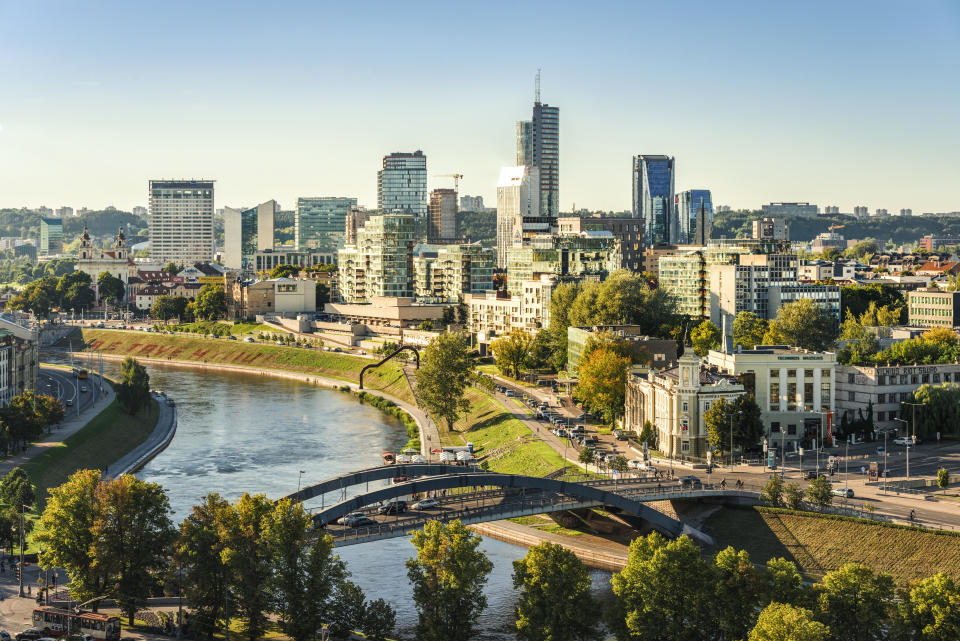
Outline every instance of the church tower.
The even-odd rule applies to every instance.
[[[85,225],[80,237],[79,260],[93,260],[93,247],[91,238]]]
[[[128,257],[128,250],[125,241],[125,237],[122,226],[118,230],[114,245],[116,260],[126,260]]]

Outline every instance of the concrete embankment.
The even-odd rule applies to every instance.
[[[529,548],[543,542],[557,543],[570,550],[587,566],[610,571],[620,571],[625,567],[628,556],[628,547],[611,543],[610,547],[577,542],[576,537],[566,536],[540,531],[534,528],[507,521],[496,521],[494,522],[470,525],[469,528],[482,535]]]
[[[175,405],[168,404],[166,395],[154,394],[153,399],[158,403],[159,413],[156,425],[146,441],[129,453],[108,467],[105,475],[115,478],[123,474],[136,472],[166,448],[172,440],[176,432],[177,424],[177,410]]]

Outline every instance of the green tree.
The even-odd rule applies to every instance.
[[[330,290],[329,286],[320,282],[316,282],[316,310],[322,311],[325,305],[331,301]]]
[[[286,278],[299,273],[300,269],[299,267],[289,264],[281,264],[273,268],[269,273],[268,277],[272,279],[281,278]]]
[[[91,287],[92,279],[88,273],[80,271],[76,271],[60,277],[57,287],[58,306],[62,309],[87,309],[93,306],[95,297],[94,293]]]
[[[783,507],[784,481],[779,473],[773,473],[762,489],[760,495],[760,500],[773,507]]]
[[[12,297],[8,303],[8,308],[23,311],[32,311],[37,317],[48,318],[54,306],[58,305],[60,300],[58,289],[59,279],[51,276],[45,276],[26,285],[19,294]]]
[[[29,506],[33,504],[34,498],[33,488],[26,472],[21,467],[17,466],[5,475],[0,483],[0,499],[8,506],[19,512],[24,505]]]
[[[630,359],[619,355],[611,346],[601,345],[582,357],[578,366],[579,380],[576,395],[585,401],[591,408],[600,412],[608,423],[612,423],[624,412],[625,388]]]
[[[458,519],[447,524],[431,521],[414,533],[411,541],[417,551],[417,556],[407,561],[408,576],[413,587],[413,598],[418,611],[417,638],[423,641],[466,641],[472,638],[476,622],[487,604],[483,589],[493,565],[479,547],[482,537],[471,532]]]
[[[226,515],[218,530],[218,535],[223,542],[222,556],[234,597],[231,601],[236,607],[244,623],[244,634],[249,641],[256,641],[266,629],[267,619],[266,612],[270,603],[271,560],[264,536],[263,524],[265,517],[272,509],[272,503],[262,494],[252,496],[245,492]]]
[[[891,309],[905,306],[905,300],[902,292],[898,290],[896,286],[888,283],[876,283],[868,285],[844,285],[841,289],[841,310],[842,318],[852,317],[858,319],[866,312],[871,303]]]
[[[721,330],[709,320],[705,320],[691,330],[690,337],[694,352],[697,356],[704,357],[711,350],[718,350],[721,346]]]
[[[763,340],[764,344],[773,345],[787,345],[815,351],[824,351],[834,342],[834,320],[830,314],[818,306],[810,299],[804,298],[782,306],[778,311],[776,319],[771,321]]]
[[[876,573],[869,567],[859,564],[849,564],[827,574],[815,587],[818,597],[818,619],[829,627],[834,638],[852,641],[872,641],[885,638],[885,629],[892,610],[894,595],[894,584],[891,576],[884,573]]]
[[[600,613],[591,592],[591,579],[587,568],[574,553],[555,543],[544,542],[530,548],[524,558],[514,562],[513,587],[520,591],[516,608],[516,626],[518,639],[525,641],[585,641],[597,638]]]
[[[580,292],[580,283],[561,283],[554,288],[550,303],[550,323],[548,330],[551,345],[553,349],[552,366],[557,371],[565,370],[567,363],[567,337],[570,324],[569,316],[570,308]]]
[[[949,472],[946,467],[942,467],[937,470],[937,486],[942,489],[946,489],[950,483],[950,476]]]
[[[127,356],[121,364],[121,381],[116,387],[117,399],[129,414],[134,415],[150,402],[149,377],[145,367],[132,357]]]
[[[156,298],[150,309],[150,316],[155,319],[159,319],[165,321],[177,316],[177,308],[173,297],[166,295],[161,295]]]
[[[170,274],[176,274],[181,271],[181,267],[176,264],[177,263],[170,261],[163,267],[162,271],[166,272]]]
[[[329,628],[332,637],[336,639],[349,639],[353,631],[361,628],[366,618],[366,608],[365,595],[359,586],[350,580],[340,580],[335,587],[329,615]]]
[[[814,619],[813,613],[809,610],[788,604],[775,602],[763,609],[758,616],[756,624],[749,634],[748,641],[828,641],[832,638],[828,627]]]
[[[807,586],[795,563],[780,557],[768,560],[764,569],[762,578],[764,586],[761,590],[764,599],[763,603],[767,604],[778,601],[798,605],[806,605],[810,598],[810,590]]]
[[[757,447],[763,434],[763,426],[760,409],[751,395],[742,395],[731,401],[722,398],[712,403],[709,409],[704,414],[704,422],[707,428],[709,444],[728,455],[731,451],[731,428],[732,434],[733,448],[744,450]]]
[[[954,641],[960,638],[960,585],[951,577],[943,573],[939,573],[933,576],[914,583],[909,590],[901,593],[898,606],[898,615],[894,626],[895,632],[894,637],[906,641]]]
[[[495,340],[490,343],[490,349],[503,372],[508,368],[512,370],[514,379],[518,378],[522,367],[527,358],[534,341],[533,336],[519,328],[514,328],[506,335]]]
[[[208,284],[202,287],[196,298],[194,305],[194,312],[198,318],[205,320],[218,320],[224,318],[226,314],[226,301],[224,288],[218,285]]]
[[[743,639],[750,629],[761,601],[761,579],[750,560],[749,554],[744,550],[737,551],[730,546],[716,554],[714,562],[716,575],[714,604],[717,614],[716,623],[724,639]]]
[[[121,612],[126,614],[131,626],[136,611],[144,607],[161,572],[167,568],[167,553],[176,533],[170,518],[170,506],[166,494],[160,485],[140,480],[133,475],[125,474],[115,479],[100,482],[95,491],[94,502],[95,508],[92,528],[91,564],[105,568],[109,578],[106,593],[113,595]]]
[[[180,565],[184,594],[194,614],[192,624],[200,636],[213,640],[213,633],[220,629],[224,614],[227,575],[222,556],[223,542],[219,535],[231,506],[217,494],[213,493],[206,496],[199,505],[195,505],[181,524],[179,537],[176,546],[175,558]],[[182,567],[188,568],[184,574]]]
[[[589,464],[593,462],[595,457],[595,450],[591,447],[584,447],[580,452],[578,456],[578,461],[586,467],[588,468]]]
[[[544,329],[538,331],[531,342],[524,364],[528,370],[552,369],[553,346],[551,337],[549,331]]]
[[[741,311],[736,316],[733,322],[732,331],[733,340],[735,344],[741,345],[746,349],[752,349],[757,345],[762,343],[767,327],[767,322],[758,316],[754,312],[746,311]]]
[[[469,353],[469,347],[463,335],[459,333],[445,333],[433,338],[423,353],[420,368],[416,370],[417,396],[421,405],[437,418],[442,419],[450,431],[458,418],[470,408],[465,396],[467,388],[472,378],[472,363]]]
[[[630,545],[628,560],[623,570],[613,575],[611,583],[618,601],[617,608],[620,617],[612,623],[620,634],[649,641],[699,641],[712,638],[716,622],[714,616],[714,569],[703,558],[700,550],[687,535],[669,541],[655,531],[647,536],[634,539]]]
[[[824,477],[820,476],[810,481],[806,490],[806,495],[811,504],[821,507],[829,506],[832,502],[832,485],[830,481]]]
[[[786,507],[790,509],[798,510],[802,509],[804,494],[800,487],[795,483],[788,483],[784,488],[783,493],[783,497]]]
[[[622,474],[626,473],[628,469],[628,462],[626,458],[621,455],[616,455],[612,460],[609,466],[611,470]]]
[[[657,433],[650,421],[649,420],[644,422],[641,432],[638,438],[640,443],[646,443],[649,448],[656,449],[657,445]]]
[[[99,294],[101,299],[112,302],[115,304],[123,300],[125,293],[125,286],[123,281],[119,278],[113,276],[107,271],[103,271],[98,276],[97,281]]]
[[[361,630],[365,636],[373,641],[386,641],[387,638],[392,635],[396,625],[396,611],[383,599],[379,598],[368,603],[366,607],[366,610]]]

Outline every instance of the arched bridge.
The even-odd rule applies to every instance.
[[[342,546],[407,535],[430,520],[447,521],[457,519],[470,524],[556,511],[603,506],[633,515],[655,529],[672,536],[687,532],[700,535],[676,519],[646,504],[652,501],[698,498],[745,501],[753,501],[757,493],[708,487],[690,487],[668,482],[665,486],[654,479],[604,479],[576,482],[518,475],[501,474],[455,465],[420,464],[382,466],[337,477],[303,489],[288,496],[295,500],[308,500],[332,491],[340,492],[340,500],[332,505],[323,504],[312,512],[315,525],[333,535],[337,546]],[[408,499],[413,495],[435,497],[440,504],[425,511],[409,511],[399,514],[379,514],[376,507],[395,499]],[[368,485],[360,494],[347,498],[347,489],[373,481],[407,476],[410,480],[370,490]],[[361,511],[377,523],[359,527],[349,527],[338,522],[344,515]]]

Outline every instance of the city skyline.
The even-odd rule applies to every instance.
[[[576,6],[559,4],[547,15],[535,4],[513,9],[506,25],[499,6],[486,5],[450,12],[425,4],[406,15],[388,6],[362,14],[346,8],[291,4],[275,16],[255,5],[240,4],[226,14],[213,7],[191,7],[196,23],[217,26],[181,28],[176,10],[144,21],[141,7],[111,3],[93,11],[76,4],[0,6],[0,82],[10,93],[0,106],[0,206],[101,207],[111,204],[123,209],[146,204],[148,179],[201,177],[217,180],[216,207],[252,205],[274,195],[289,210],[298,197],[316,193],[358,198],[360,205],[376,205],[376,175],[384,154],[421,148],[430,159],[428,189],[449,188],[452,181],[434,174],[463,173],[459,195],[479,195],[493,203],[500,168],[514,163],[516,123],[533,102],[535,69],[543,67],[541,101],[562,109],[560,209],[630,210],[629,158],[651,150],[678,158],[676,189],[711,188],[715,204],[754,209],[773,201],[806,201],[850,212],[854,206],[939,212],[960,210],[953,183],[960,166],[952,152],[960,143],[954,115],[960,106],[960,91],[948,79],[960,60],[960,7],[949,2],[931,2],[905,9],[898,3],[871,4],[869,13],[822,2],[795,8],[744,2],[731,7],[692,2],[679,7],[613,4],[584,18]],[[634,65],[632,24],[639,18],[671,25],[682,19],[690,38],[678,49],[666,30],[647,32],[644,45],[665,52],[662,66]],[[429,43],[409,44],[418,64],[406,69],[387,56],[396,29],[408,44],[429,32]],[[248,52],[226,44],[264,20],[263,46]],[[534,13],[551,36],[520,39],[515,35]],[[319,47],[306,35],[324,23],[335,26]],[[671,86],[671,100],[650,100],[649,86]],[[496,44],[521,41],[513,50]],[[168,46],[175,25],[177,47]]]

